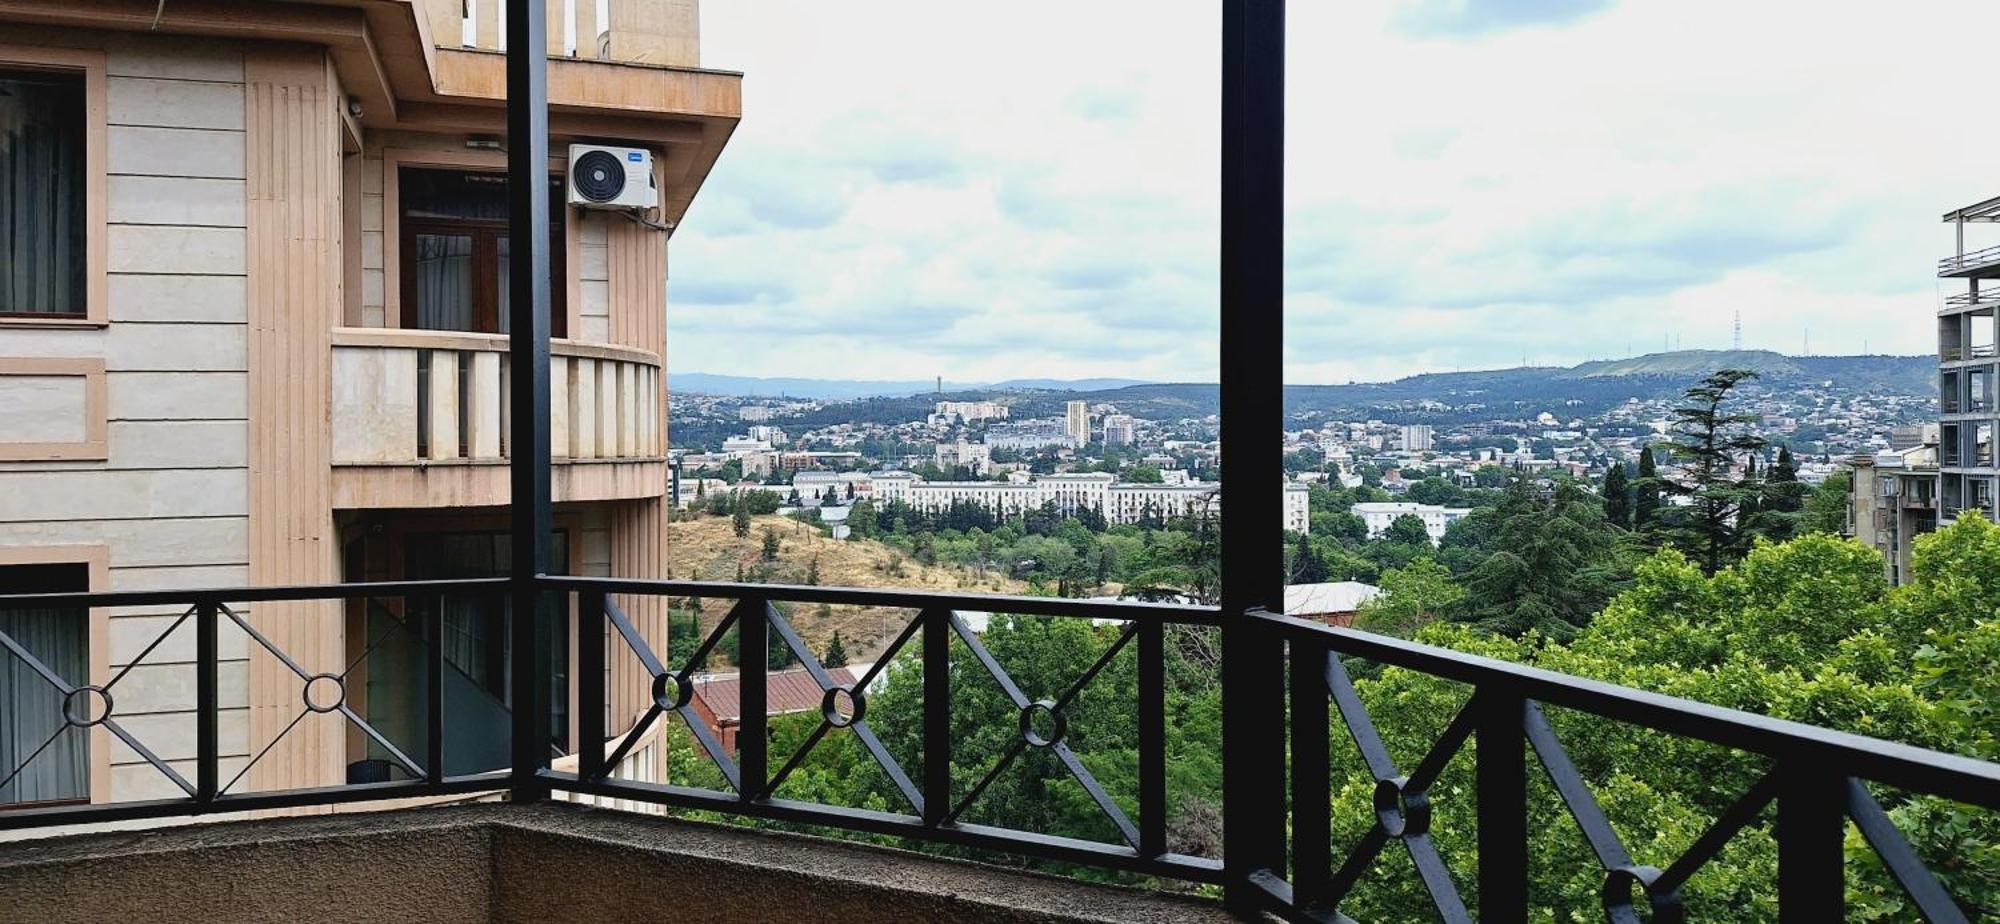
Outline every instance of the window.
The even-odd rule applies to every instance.
[[[402,327],[414,329],[509,333],[509,207],[504,174],[405,167],[399,171]],[[566,278],[565,191],[559,176],[550,179],[551,290],[551,336],[566,337],[566,287],[559,282]]]
[[[86,316],[87,311],[86,116],[84,76],[56,71],[0,70],[0,315],[45,318]]]
[[[445,662],[444,686],[446,774],[481,773],[510,765],[512,599],[502,597],[496,619],[491,596],[455,595],[442,599],[442,651]],[[367,615],[367,720],[400,746],[413,746],[427,737],[423,635],[433,601],[411,600],[407,623],[383,606],[371,606]],[[511,536],[504,532],[406,533],[402,574],[412,580],[504,577],[510,572]],[[568,609],[565,601],[551,597],[540,615],[553,623],[551,729],[554,746],[563,747],[568,742]],[[567,533],[560,530],[551,533],[551,573],[568,574]],[[366,756],[377,772],[394,773],[385,750],[372,741]]]
[[[13,645],[0,645],[0,701],[9,705],[0,719],[0,781],[0,805],[75,801],[88,799],[88,730],[64,722],[65,695],[11,649],[18,646],[73,688],[88,683],[89,612],[85,607],[51,607],[0,612],[0,631]],[[76,592],[89,590],[89,572],[86,564],[28,564],[0,566],[0,594]]]

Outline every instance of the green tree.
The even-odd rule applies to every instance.
[[[1308,534],[1302,533],[1297,536],[1290,569],[1290,584],[1312,584],[1323,583],[1328,580],[1328,571],[1324,561],[1315,550]]]
[[[1423,627],[1418,640],[1598,680],[1989,759],[2000,751],[2000,671],[2000,529],[1973,515],[1918,542],[1911,584],[1888,588],[1875,550],[1819,533],[1781,544],[1758,542],[1746,557],[1711,576],[1676,548],[1663,549],[1639,566],[1634,584],[1567,644],[1532,635],[1512,642],[1447,622]],[[1637,863],[1662,865],[1679,855],[1768,768],[1768,761],[1688,738],[1646,732],[1595,717],[1549,707],[1544,713]],[[1875,795],[1973,920],[2000,908],[2000,815],[1877,787]],[[1530,787],[1530,888],[1543,920],[1601,920],[1600,876],[1579,873],[1573,859],[1589,851],[1551,788]],[[1777,864],[1767,813],[1683,887],[1689,920],[1776,921],[1772,892]],[[1391,753],[1421,755],[1466,697],[1461,684],[1389,667],[1356,683]],[[1341,751],[1333,794],[1334,844],[1352,844],[1372,819],[1373,779],[1350,751]],[[1340,909],[1357,920],[1426,920],[1430,905],[1409,877],[1384,877],[1359,889]],[[1900,890],[1873,860],[1848,864],[1850,921],[1916,920]],[[1455,864],[1477,862],[1472,814],[1434,814],[1433,837]],[[1432,792],[1469,790],[1473,770],[1463,761],[1444,772]],[[1870,850],[1850,833],[1850,855]]]
[[[1602,491],[1605,519],[1613,525],[1622,528],[1630,528],[1632,524],[1632,503],[1630,487],[1622,464],[1613,463],[1605,475]]]
[[[1453,580],[1449,571],[1433,559],[1422,558],[1401,569],[1392,569],[1381,574],[1382,594],[1363,603],[1355,618],[1355,628],[1408,639],[1425,625],[1440,618],[1453,609],[1464,596],[1464,592]]]
[[[1421,518],[1412,514],[1403,514],[1391,522],[1382,537],[1387,542],[1414,547],[1430,548],[1432,544],[1428,529]]]
[[[1124,472],[1124,480],[1134,483],[1162,483],[1163,475],[1160,469],[1156,466],[1142,464],[1133,466]]]
[[[748,502],[739,491],[736,496],[732,518],[733,532],[740,539],[748,536],[752,522]]]
[[[845,667],[849,661],[840,632],[837,630],[832,634],[822,659],[823,666],[829,668]]]
[[[806,585],[817,586],[820,582],[819,557],[816,553],[810,560],[805,580]]]
[[[878,535],[877,511],[872,501],[862,500],[856,502],[850,507],[846,522],[853,537],[861,539],[873,538]]]
[[[1658,475],[1656,458],[1652,448],[1649,444],[1642,450],[1638,464],[1637,479],[1633,485],[1634,500],[1632,510],[1632,527],[1641,532],[1653,530],[1657,525],[1662,502],[1661,482]]]
[[[1800,515],[1799,531],[1806,532],[1840,533],[1845,527],[1850,504],[1850,496],[1853,486],[1853,474],[1842,470],[1831,475],[1808,495]]]
[[[1662,481],[1665,492],[1690,500],[1689,506],[1679,511],[1668,533],[1671,540],[1701,563],[1705,572],[1713,575],[1747,549],[1748,523],[1744,517],[1746,503],[1753,504],[1760,490],[1752,477],[1738,477],[1734,470],[1738,460],[1763,448],[1764,440],[1747,428],[1755,416],[1724,410],[1734,390],[1744,381],[1756,377],[1756,372],[1727,368],[1712,374],[1684,392],[1686,403],[1673,410],[1675,421],[1670,449],[1681,463],[1680,476]]]
[[[1567,638],[1583,625],[1620,589],[1628,569],[1618,530],[1605,520],[1601,505],[1574,482],[1562,481],[1546,499],[1526,477],[1516,477],[1509,486],[1501,504],[1494,510],[1486,540],[1488,554],[1462,579],[1466,593],[1461,615],[1503,635],[1518,636],[1531,630],[1556,638]]]
[[[776,529],[771,527],[766,527],[763,532],[761,556],[764,562],[776,562],[779,558],[779,554],[781,550],[781,542],[780,537]]]

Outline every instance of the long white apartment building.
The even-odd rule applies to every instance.
[[[803,502],[815,503],[830,490],[845,496],[852,485],[856,499],[870,499],[879,504],[898,501],[925,512],[939,512],[961,502],[980,504],[1001,516],[1016,516],[1051,503],[1066,515],[1092,508],[1101,512],[1109,523],[1136,523],[1149,513],[1162,517],[1186,515],[1208,505],[1219,511],[1221,485],[1212,482],[1146,483],[1121,482],[1109,473],[1070,473],[1035,476],[1020,472],[1011,473],[1006,482],[932,482],[902,470],[871,473],[800,472],[792,481]],[[1286,482],[1284,498],[1285,529],[1302,533],[1309,530],[1308,491],[1304,484]]]
[[[1368,538],[1376,538],[1385,533],[1396,520],[1404,516],[1415,516],[1421,520],[1434,545],[1441,542],[1449,526],[1471,513],[1470,508],[1456,508],[1410,502],[1365,502],[1352,505],[1351,512],[1362,518],[1367,528]]]

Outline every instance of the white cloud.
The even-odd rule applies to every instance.
[[[1661,346],[1723,346],[1740,310],[1748,346],[1796,350],[1810,325],[1815,350],[1921,352],[1929,349],[1937,284],[1926,272],[1950,241],[1936,215],[1986,196],[2000,126],[1965,113],[1963,96],[1985,85],[1976,56],[1941,53],[1953,37],[2000,27],[2000,4],[1939,0],[1918,11],[1791,0],[1531,0],[1498,6],[1447,0],[1291,4],[1288,59],[1288,379],[1327,382],[1529,362],[1570,363]],[[971,5],[767,1],[704,5],[704,61],[745,71],[745,119],[674,240],[670,360],[677,369],[741,374],[978,379],[1114,375],[1190,381],[1216,376],[1217,9],[1206,0]]]

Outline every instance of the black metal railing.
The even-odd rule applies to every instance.
[[[525,782],[516,767],[447,776],[444,646],[426,644],[422,676],[424,741],[392,741],[347,702],[347,677],[366,652],[338,672],[300,663],[240,611],[247,604],[368,599],[436,602],[459,595],[500,602],[511,580],[429,581],[284,588],[0,597],[0,611],[25,607],[177,607],[184,612],[106,684],[79,685],[45,668],[18,642],[0,633],[0,649],[24,661],[62,694],[62,728],[102,726],[172,781],[185,797],[0,811],[0,830],[402,798],[555,791],[966,847],[1185,881],[1243,887],[1266,910],[1294,920],[1339,921],[1338,907],[1393,841],[1401,845],[1441,921],[1474,920],[1460,884],[1475,887],[1478,920],[1524,920],[1528,912],[1530,754],[1595,855],[1609,920],[1679,920],[1681,884],[1775,805],[1779,900],[1785,920],[1838,920],[1844,899],[1844,832],[1850,819],[1925,920],[1968,921],[1874,798],[1871,785],[2000,811],[2000,765],[1670,697],[1396,639],[1254,611],[1226,614],[1215,607],[803,586],[550,577],[537,579],[538,592],[574,601],[578,677],[606,677],[606,646],[582,643],[604,632],[643,667],[643,712],[610,718],[625,731],[606,731],[608,684],[578,683],[576,769],[558,770],[545,758]],[[1289,805],[1274,819],[1223,817],[1223,823],[1274,833],[1290,868],[1169,851],[1165,633],[1174,627],[1226,629],[1233,625],[1272,633],[1286,653],[1267,669],[1288,679],[1288,703],[1276,720],[1289,749]],[[1543,711],[1544,705],[1721,746],[1766,760],[1769,768],[1677,859],[1661,869],[1637,863],[1617,834]],[[802,665],[823,693],[819,721],[804,743],[775,766],[767,741],[766,658],[740,657],[741,725],[733,755],[692,710],[697,674],[732,631],[740,652],[763,652],[773,639]],[[195,632],[197,771],[190,781],[121,724],[118,681],[190,621]],[[231,625],[298,679],[298,717],[226,780],[216,728],[222,710],[244,705],[220,701],[218,634]],[[240,793],[233,788],[302,718],[336,714],[377,747],[407,780]],[[1029,749],[1047,752],[1100,810],[1117,837],[1103,842],[966,821],[988,785]],[[1108,627],[1109,645],[1053,695],[1032,700],[969,625],[965,613],[1091,620]],[[1136,660],[1137,813],[1129,815],[1069,747],[1069,712],[1079,695],[1128,649]],[[1414,766],[1393,760],[1350,676],[1346,659],[1426,674],[1470,687],[1471,696]],[[845,605],[912,612],[875,662],[852,683],[839,683],[792,628],[779,603]],[[901,810],[866,809],[787,799],[781,788],[826,737],[851,734],[901,796]],[[953,687],[991,683],[1015,711],[1009,744],[966,785],[955,782]],[[719,789],[619,778],[614,771],[649,728],[672,719],[682,724],[725,783]],[[618,602],[650,597],[733,600],[728,612],[677,665],[637,628]],[[1430,836],[1439,776],[1469,742],[1476,744],[1470,809],[1477,817],[1477,866],[1454,872]],[[922,666],[919,723],[921,771],[911,774],[871,728],[870,691],[876,681],[904,664]],[[1342,729],[1375,785],[1373,825],[1344,855],[1335,855],[1330,744]],[[409,630],[425,641],[440,639],[442,605],[408,606]],[[1242,744],[1242,718],[1224,708],[1221,746]],[[512,676],[517,702],[538,679]]]

